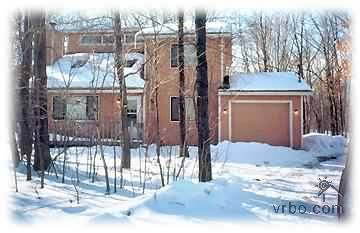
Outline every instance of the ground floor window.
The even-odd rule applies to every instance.
[[[185,97],[185,119],[191,121],[195,120],[195,108],[194,101],[193,97]],[[171,105],[170,114],[171,121],[179,121],[180,119],[179,107],[180,107],[179,97],[178,96],[176,97],[171,97],[170,104]]]
[[[58,120],[65,120],[65,118],[71,120],[98,120],[98,96],[70,96],[66,97],[60,96],[53,96],[53,119]]]
[[[137,122],[137,99],[134,99],[128,98],[127,110],[128,114],[129,126],[135,126]]]

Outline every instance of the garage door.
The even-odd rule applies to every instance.
[[[229,134],[231,141],[235,142],[240,141],[250,142],[251,141],[266,143],[273,145],[284,146],[291,146],[290,131],[289,125],[291,120],[289,112],[290,104],[289,102],[257,102],[235,101],[230,103],[231,104],[230,121],[230,127]]]

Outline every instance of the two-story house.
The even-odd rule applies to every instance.
[[[209,119],[211,142],[216,143],[223,140],[238,141],[253,141],[297,148],[301,148],[302,128],[302,96],[311,94],[311,89],[294,73],[285,73],[279,72],[247,74],[228,74],[232,63],[232,33],[220,22],[208,22],[207,27],[207,54],[209,87]],[[114,41],[111,30],[102,31],[70,32],[63,37],[66,45],[64,56],[48,67],[49,91],[49,125],[51,132],[58,134],[66,132],[80,136],[93,136],[100,129],[102,137],[113,137],[120,134],[120,116],[117,101],[117,86],[114,72],[113,45]],[[132,137],[141,139],[147,144],[155,142],[157,133],[159,132],[161,145],[175,145],[180,143],[179,122],[179,80],[177,54],[177,24],[167,24],[155,28],[151,27],[140,30],[131,29],[125,30],[124,37],[127,64],[124,73],[129,75],[126,79],[129,103],[128,107],[133,131]],[[187,143],[193,145],[197,143],[196,115],[196,54],[194,24],[185,24],[185,92]]]

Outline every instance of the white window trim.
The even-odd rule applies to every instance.
[[[127,100],[136,100],[137,109],[136,110],[137,123],[142,123],[142,116],[141,112],[142,108],[141,103],[141,98],[142,100],[141,96],[127,96]]]
[[[271,104],[278,103],[285,103],[289,104],[289,137],[290,147],[293,148],[293,113],[292,115],[293,109],[293,104],[292,100],[229,100],[228,105],[229,110],[228,121],[228,135],[229,141],[232,141],[232,128],[231,124],[232,106],[233,103],[267,103]]]

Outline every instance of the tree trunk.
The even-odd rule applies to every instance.
[[[47,111],[47,87],[46,64],[46,42],[45,19],[45,15],[43,11],[34,15],[33,19],[34,23],[33,24],[35,32],[34,35],[34,67],[35,87],[35,91],[36,105],[34,106],[35,110],[36,128],[36,134],[35,141],[36,139],[35,154],[34,168],[37,172],[37,170],[41,170],[42,174],[42,181],[44,177],[44,171],[47,170],[50,164],[51,160],[49,148],[48,120]]]
[[[179,9],[178,16],[178,57],[179,79],[179,112],[180,142],[180,156],[183,157],[189,157],[188,151],[185,139],[186,139],[186,134],[185,103],[185,99],[184,95],[185,91],[185,85],[184,62],[184,13],[183,9]]]
[[[23,24],[24,29],[22,45],[22,69],[21,76],[19,84],[20,92],[20,136],[20,145],[21,157],[26,156],[27,166],[27,176],[26,180],[31,180],[31,160],[33,137],[32,139],[31,116],[30,94],[29,89],[29,80],[31,79],[32,53],[32,33],[29,15],[25,13]]]
[[[197,54],[197,65],[196,69],[197,81],[196,79],[198,96],[197,104],[198,112],[197,110],[198,118],[197,124],[198,132],[198,145],[199,167],[199,181],[204,182],[212,180],[211,158],[210,149],[209,127],[208,108],[208,75],[206,55],[206,12],[203,10],[196,10],[195,15],[196,46]]]
[[[11,132],[11,136],[12,146],[11,144],[12,150],[13,167],[14,177],[15,187],[15,191],[18,192],[17,176],[17,172],[16,167],[18,166],[19,160],[18,161],[19,155],[18,147],[17,145],[14,132]]]
[[[121,118],[121,125],[122,129],[121,138],[122,149],[121,164],[121,169],[125,168],[129,169],[131,164],[130,147],[130,137],[128,129],[127,103],[127,92],[125,83],[124,72],[124,66],[122,44],[122,36],[123,36],[121,28],[121,22],[120,13],[116,12],[114,15],[114,22],[115,44],[115,54],[116,70],[118,78],[120,84],[119,93],[120,110]]]

